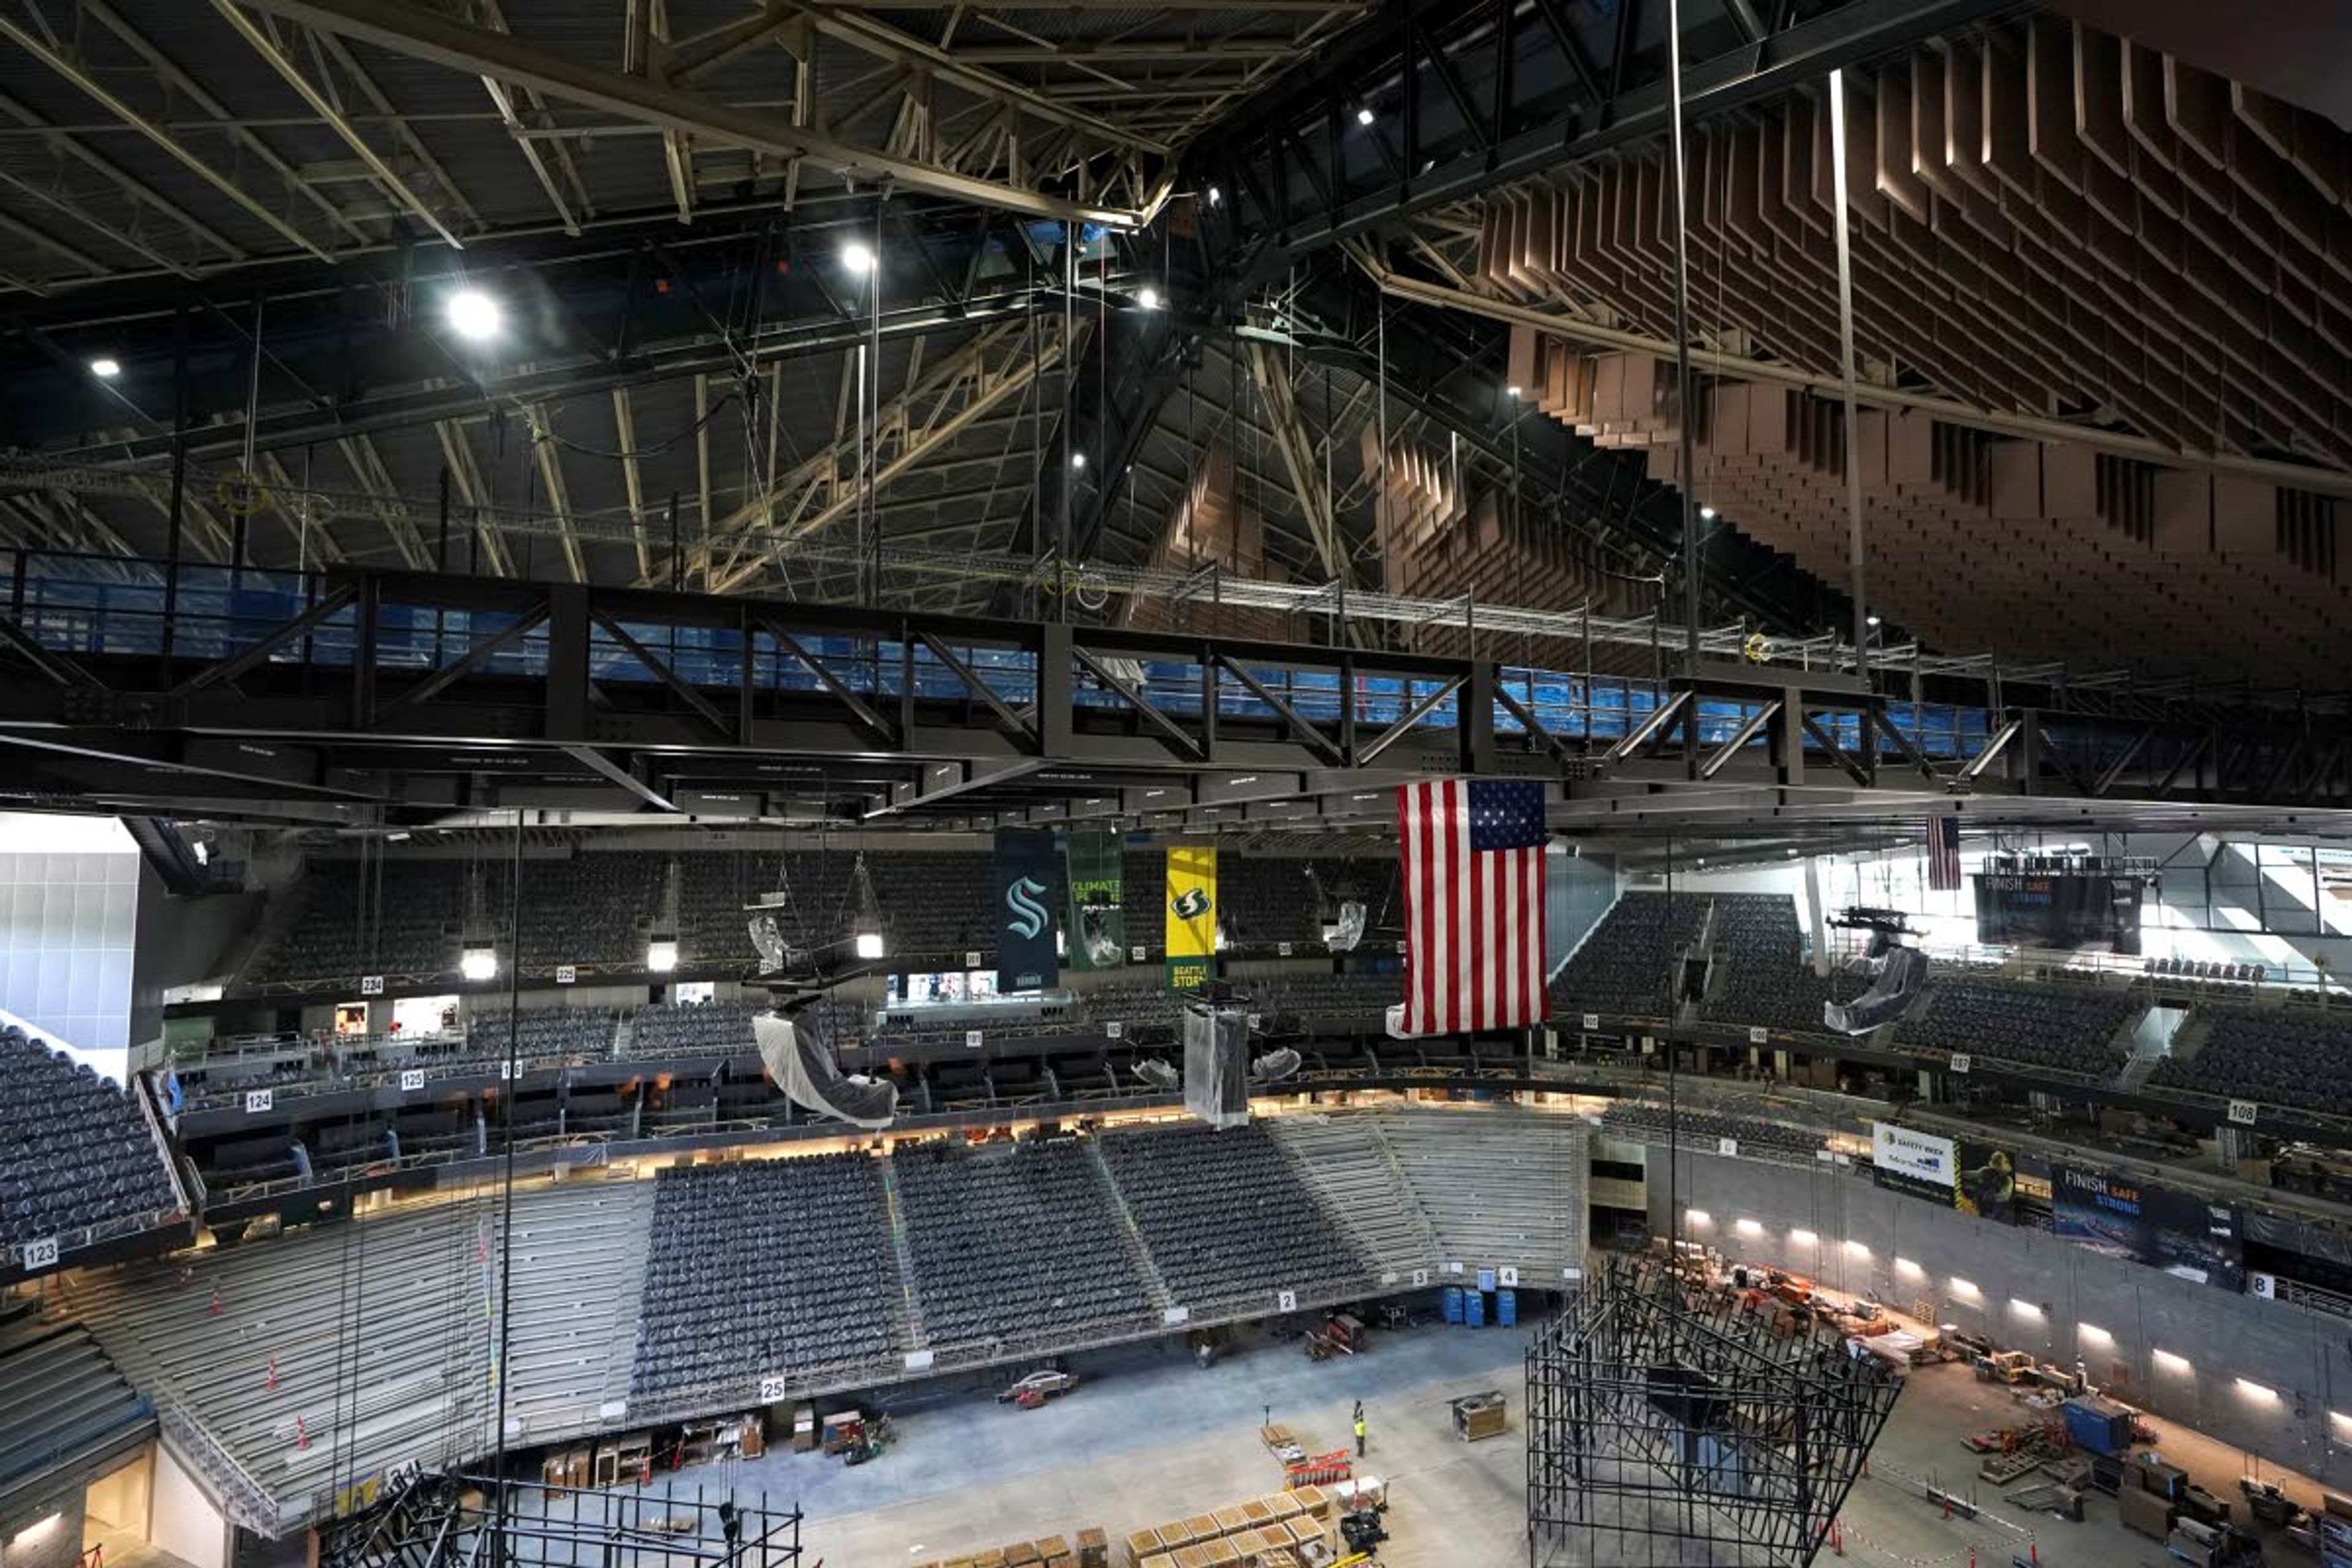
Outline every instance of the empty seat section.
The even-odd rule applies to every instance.
[[[892,1304],[901,1293],[882,1184],[876,1160],[859,1152],[664,1169],[656,1178],[652,1249],[646,1270],[631,1397],[694,1395],[709,1408],[751,1396],[762,1374],[782,1375],[801,1385],[878,1363],[898,1349]]]
[[[1139,1330],[1158,1321],[1159,1313],[1141,1275],[1129,1258],[1110,1194],[1086,1144],[1065,1137],[966,1151],[933,1144],[900,1149],[891,1162],[912,1255],[926,1339],[933,1349]]]
[[[55,1237],[65,1249],[107,1235],[153,1227],[178,1210],[180,1201],[147,1115],[135,1098],[86,1066],[52,1051],[13,1026],[0,1029],[0,1250],[14,1249],[27,1241]]]
[[[1550,986],[1554,1014],[1570,1021],[1581,1014],[1659,1018],[1671,1015],[1671,972],[1675,952],[1699,937],[1708,899],[1686,893],[1624,893],[1586,936]]]
[[[1296,1291],[1300,1300],[1331,1300],[1361,1290],[1377,1279],[1377,1269],[1356,1251],[1345,1230],[1299,1177],[1270,1134],[1255,1124],[1221,1131],[1195,1124],[1109,1133],[1101,1145],[1129,1212],[1173,1300],[1199,1313],[1212,1304],[1270,1306],[1282,1290]]]
[[[1528,1286],[1558,1285],[1566,1268],[1581,1268],[1586,1237],[1586,1128],[1571,1118],[1511,1112],[1401,1111],[1382,1115],[1378,1124],[1448,1264],[1459,1262],[1467,1269],[1512,1265]]]
[[[2337,1117],[2352,1116],[2352,1016],[2299,1009],[2274,1010],[2219,1006],[2201,1010],[2210,1025],[2202,1045],[2187,1059],[2166,1057],[2148,1079],[2152,1087],[2188,1089]]]
[[[1947,978],[1930,983],[1924,1000],[1895,1026],[1896,1042],[1903,1046],[1982,1056],[2036,1069],[2102,1077],[2120,1068],[2127,1053],[2116,1037],[2135,1009],[2129,995],[2064,986],[2016,986],[1978,978]]]

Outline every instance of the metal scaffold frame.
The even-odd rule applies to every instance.
[[[739,1503],[730,1490],[668,1486],[607,1489],[552,1487],[459,1473],[412,1473],[391,1479],[374,1503],[322,1531],[317,1560],[321,1568],[791,1568],[801,1561],[801,1511],[770,1510],[763,1492]]]
[[[1612,1258],[1531,1345],[1527,1356],[1528,1534],[1530,1568],[1555,1563],[1632,1568],[1781,1568],[1812,1562],[1902,1387],[1877,1358],[1854,1355],[1842,1339],[1806,1321],[1784,1333],[1733,1296],[1694,1293],[1663,1268]]]

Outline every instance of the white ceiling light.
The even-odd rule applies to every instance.
[[[840,257],[845,267],[851,272],[861,276],[871,272],[877,264],[874,251],[862,241],[853,239],[845,243],[841,248]]]
[[[1082,450],[1072,453],[1071,459],[1071,467],[1076,470],[1084,470],[1087,466],[1087,459],[1086,455]]]
[[[1368,127],[1373,124],[1376,117],[1373,110],[1368,106],[1358,108],[1357,118],[1359,124]]]
[[[1701,519],[1706,521],[1714,521],[1718,515],[1717,509],[1707,504],[1702,504],[1698,509],[1698,514]]]
[[[502,312],[495,299],[479,289],[465,289],[451,295],[445,304],[445,318],[450,329],[459,337],[470,342],[486,342],[497,336],[502,324]]]
[[[101,380],[113,380],[121,374],[121,366],[119,361],[111,357],[101,356],[89,361],[89,368],[91,374]]]
[[[1879,626],[1882,623],[1882,618],[1877,615],[1874,614],[1866,616],[1866,626],[1873,627]]]
[[[1507,387],[1507,395],[1514,399],[1520,397],[1522,389],[1518,386],[1515,384]]]
[[[1147,285],[1139,289],[1137,295],[1137,302],[1140,308],[1146,310],[1153,310],[1160,308],[1162,300],[1156,288]]]
[[[1213,207],[1220,205],[1222,200],[1221,189],[1213,184],[1208,189],[1207,193],[1209,203]]]

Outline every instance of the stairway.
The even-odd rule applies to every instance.
[[[887,1157],[880,1162],[883,1185],[891,1237],[902,1287],[898,1309],[894,1314],[901,1341],[909,1351],[922,1350],[929,1345],[916,1285],[918,1271],[908,1234],[904,1210],[898,1191],[895,1163]]]
[[[635,1010],[625,1009],[620,1014],[608,1053],[611,1059],[625,1060],[632,1055],[636,1015]]]
[[[2202,1046],[2211,1027],[2204,1013],[2194,1009],[2168,1037],[2142,1037],[2138,1026],[2148,1010],[2142,1010],[2127,1021],[2116,1043],[2126,1047],[2126,1059],[2115,1077],[2114,1087],[2126,1091],[2137,1091],[2168,1057],[2185,1059]]]
[[[1085,1141],[1111,1207],[1118,1219],[1120,1234],[1129,1257],[1148,1289],[1153,1301],[1163,1312],[1178,1303],[1160,1274],[1124,1195],[1107,1160],[1099,1138],[1090,1138]]]

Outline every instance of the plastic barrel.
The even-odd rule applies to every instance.
[[[1515,1289],[1505,1289],[1496,1291],[1495,1321],[1500,1326],[1508,1327],[1515,1326],[1517,1319],[1517,1293]]]
[[[1464,1321],[1464,1291],[1459,1286],[1446,1286],[1442,1292],[1442,1310],[1444,1321],[1450,1324],[1458,1324]]]
[[[1486,1317],[1485,1294],[1477,1291],[1468,1291],[1464,1294],[1465,1322],[1471,1327],[1484,1326]]]

